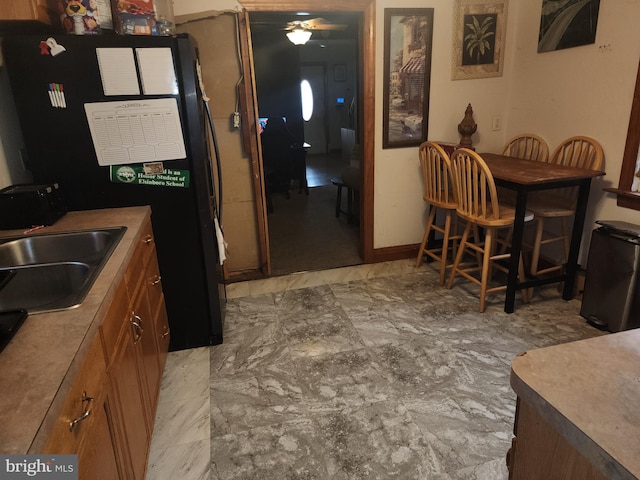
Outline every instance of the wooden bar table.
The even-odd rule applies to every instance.
[[[490,153],[480,153],[489,167],[497,185],[516,191],[517,195],[515,216],[512,239],[512,253],[510,261],[505,302],[505,313],[512,313],[514,309],[516,290],[557,282],[564,282],[563,299],[568,300],[573,299],[575,279],[578,268],[578,258],[592,177],[604,176],[606,172],[565,166]],[[531,278],[518,283],[518,262],[521,251],[528,192],[561,188],[574,186],[579,187],[576,210],[572,229],[569,253],[564,271],[558,275],[542,278]]]

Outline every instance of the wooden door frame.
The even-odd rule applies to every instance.
[[[348,3],[341,0],[326,0],[320,4],[311,0],[240,0],[240,4],[248,13],[255,12],[281,12],[302,10],[315,12],[332,11],[362,13],[359,34],[359,72],[358,101],[359,109],[358,136],[361,147],[360,169],[362,190],[360,194],[360,250],[365,264],[374,262],[373,234],[374,206],[374,161],[375,109],[375,0],[352,0]]]

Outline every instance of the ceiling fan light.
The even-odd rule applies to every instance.
[[[298,45],[302,45],[306,43],[310,38],[312,33],[310,31],[297,28],[291,31],[286,34],[288,38],[293,44]]]

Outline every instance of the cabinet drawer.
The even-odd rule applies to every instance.
[[[56,420],[49,437],[45,445],[43,453],[71,454],[77,452],[80,440],[86,432],[90,432],[94,418],[92,411],[99,408],[102,404],[106,381],[106,371],[105,358],[100,337],[96,335],[90,346],[81,368],[77,374],[67,395],[62,409]]]

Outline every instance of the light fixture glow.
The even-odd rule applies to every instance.
[[[309,40],[311,36],[311,32],[300,28],[295,29],[286,33],[288,38],[293,44],[298,45],[303,45]]]
[[[313,114],[314,103],[313,100],[313,92],[310,84],[308,80],[303,79],[300,86],[301,88],[301,93],[302,115],[304,121],[309,121]]]

